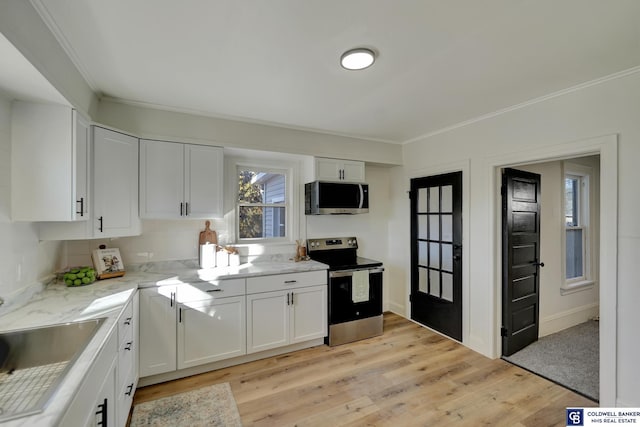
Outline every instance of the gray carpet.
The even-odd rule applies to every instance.
[[[504,359],[523,368],[573,390],[595,401],[599,401],[599,337],[598,322],[592,320],[541,338],[527,347]]]

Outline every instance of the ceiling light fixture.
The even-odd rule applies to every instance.
[[[341,57],[340,62],[343,68],[350,70],[360,70],[365,69],[369,67],[374,63],[376,55],[374,51],[370,49],[361,47],[348,50]]]

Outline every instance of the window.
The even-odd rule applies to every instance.
[[[275,239],[287,237],[287,216],[288,206],[287,183],[287,172],[280,170],[261,170],[257,168],[238,167],[238,179],[237,216],[238,240]]]
[[[565,246],[565,281],[567,285],[589,281],[591,278],[589,233],[590,235],[589,220],[590,193],[589,188],[589,168],[567,165],[564,176],[564,206]]]

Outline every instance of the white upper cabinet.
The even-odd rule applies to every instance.
[[[65,240],[88,239],[132,236],[141,234],[141,226],[138,214],[138,139],[129,135],[99,127],[93,126],[93,135],[89,149],[91,153],[91,194],[89,222],[82,223],[48,222],[39,224],[39,239],[44,240]]]
[[[167,219],[177,219],[181,218],[200,219],[222,216],[223,152],[222,148],[209,146],[150,140],[140,140],[140,216],[144,218]]]
[[[17,221],[70,221],[87,220],[89,216],[90,140],[90,123],[70,107],[60,105],[18,101],[13,101],[12,108],[11,137],[12,143],[11,176],[12,188],[12,220]]]
[[[315,158],[315,165],[316,179],[323,181],[363,182],[365,181],[365,163],[361,161],[344,160],[327,158]]]
[[[94,205],[93,209],[94,227],[93,234],[95,238],[102,238],[138,235],[142,232],[138,213],[138,139],[128,135],[98,127],[94,127],[94,192]]]

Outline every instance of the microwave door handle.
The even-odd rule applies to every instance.
[[[363,208],[364,194],[363,185],[361,184],[358,185],[359,189],[359,209],[361,209]]]

